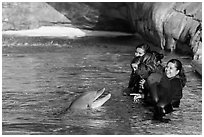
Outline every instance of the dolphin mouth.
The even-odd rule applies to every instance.
[[[73,110],[77,110],[90,108],[92,109],[97,108],[101,106],[107,101],[110,99],[111,95],[110,93],[107,95],[102,97],[100,96],[104,93],[105,89],[105,88],[102,89],[97,91],[87,92],[83,93],[82,95],[77,98],[70,104],[69,109]]]
[[[95,98],[94,99],[92,103],[88,105],[90,106],[88,107],[95,109],[93,108],[97,108],[101,106],[110,99],[111,95],[110,93],[107,95],[103,97],[99,97],[104,93],[105,89],[105,88],[102,89],[96,92]]]

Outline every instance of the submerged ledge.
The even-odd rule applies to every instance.
[[[126,36],[132,36],[136,34],[125,33],[123,32],[118,32],[100,31],[95,31],[87,30],[71,27],[53,26],[42,26],[42,27],[35,29],[28,30],[10,31],[2,31],[2,34],[5,35],[23,36],[30,37],[46,37],[55,38],[62,37],[70,39],[72,39],[89,36],[104,37],[109,37]]]

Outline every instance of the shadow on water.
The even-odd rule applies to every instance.
[[[63,134],[79,135],[90,134],[110,135],[151,134],[201,134],[202,120],[202,79],[193,72],[189,59],[179,57],[183,63],[188,80],[187,85],[184,89],[184,96],[181,102],[181,106],[179,109],[168,116],[172,121],[168,123],[158,123],[152,120],[152,114],[149,108],[145,107],[141,104],[133,103],[132,98],[121,95],[121,91],[127,86],[129,77],[131,72],[129,64],[132,58],[135,42],[127,39],[123,41],[117,42],[119,40],[93,40],[68,43],[59,43],[65,46],[57,46],[56,45],[47,46],[49,42],[45,42],[34,47],[32,41],[30,46],[10,46],[8,45],[3,47],[2,66],[2,129],[3,134],[52,134],[56,135]],[[54,115],[68,107],[73,100],[83,92],[97,90],[106,87],[106,93],[111,91],[112,97],[101,108],[94,110],[87,110],[76,112],[72,112],[68,111],[61,115]],[[167,55],[164,59],[164,63],[171,58]]]

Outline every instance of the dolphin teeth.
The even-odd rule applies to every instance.
[[[106,100],[109,100],[111,96],[111,94],[106,95],[105,97],[98,99],[88,106],[93,109],[96,108],[100,107],[101,106],[106,102],[108,101]]]

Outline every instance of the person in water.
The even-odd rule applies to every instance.
[[[141,62],[139,61],[141,61],[141,57],[135,57],[131,64],[132,72],[132,82],[135,83],[135,84],[132,90],[136,92],[137,93],[130,93],[130,95],[134,95],[134,102],[140,101],[138,100],[144,96],[140,96],[142,95],[143,84],[140,83],[143,82],[144,81],[140,78],[142,77],[139,77],[137,71],[138,71],[138,67]],[[138,81],[139,83],[137,83]]]
[[[168,119],[164,119],[163,116],[166,116],[164,115],[173,111],[173,107],[179,107],[180,103],[180,101],[183,95],[182,92],[184,85],[185,87],[186,82],[186,78],[182,64],[178,59],[172,59],[168,61],[163,73],[152,73],[147,79],[150,95],[152,99],[154,107],[154,119],[166,122],[170,121]]]
[[[169,60],[165,69],[167,77],[171,79],[172,90],[174,91],[174,92],[171,103],[173,107],[177,108],[178,106],[179,108],[181,98],[183,97],[183,88],[185,85],[187,80],[185,75],[184,70],[182,66],[182,64],[179,60],[175,59],[171,59],[170,62]],[[174,73],[176,70],[176,76]]]
[[[138,70],[138,64],[139,66],[141,57],[137,56],[139,57],[135,57],[131,63],[132,73],[133,75],[136,74],[137,68]]]
[[[140,76],[135,73],[137,69],[133,69],[135,68],[133,66],[139,63],[138,61],[140,61],[139,57],[140,58],[146,54],[146,53],[150,51],[150,48],[148,44],[143,43],[141,44],[140,44],[136,47],[134,57],[130,64],[132,71],[131,75],[130,76],[129,85],[128,83],[128,88],[123,91],[123,95],[130,95],[130,93],[135,92],[137,92],[139,88],[139,85],[137,83],[139,82],[140,78]]]
[[[146,83],[148,76],[152,73],[157,73],[155,72],[161,73],[163,71],[162,60],[164,56],[162,55],[164,54],[161,54],[155,51],[150,52],[152,53],[147,53],[143,56],[142,56],[140,60],[140,64],[138,66],[137,73],[140,77],[139,85],[140,89],[139,92],[142,95],[137,97],[142,97],[143,101],[144,101],[148,100],[149,92],[148,94],[147,81]],[[138,101],[136,100],[140,98],[137,98],[135,95],[134,100],[134,101]]]

